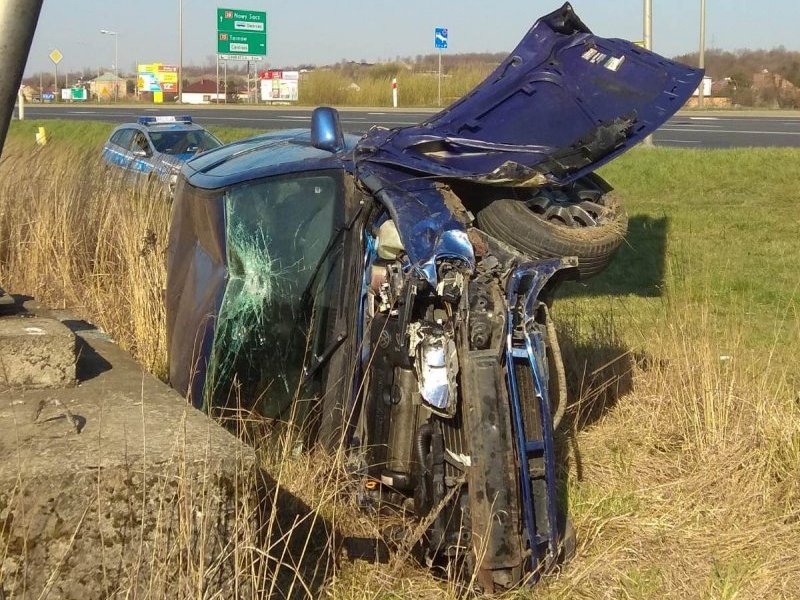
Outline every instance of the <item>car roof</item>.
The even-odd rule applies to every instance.
[[[205,128],[195,123],[156,123],[144,125],[139,123],[132,122],[130,123],[124,123],[116,127],[112,133],[122,129],[133,129],[144,132],[165,131],[186,131],[201,130],[205,131]]]
[[[250,180],[276,175],[313,170],[330,169],[351,169],[352,164],[351,155],[359,137],[351,134],[345,135],[345,148],[337,154],[314,147],[311,143],[310,129],[292,129],[268,133],[237,141],[211,150],[189,160],[183,167],[183,173],[192,186],[207,189],[216,189]]]

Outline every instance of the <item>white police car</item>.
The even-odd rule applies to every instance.
[[[123,124],[114,129],[102,150],[102,157],[110,165],[117,166],[129,171],[146,175],[152,174],[167,184],[170,192],[174,191],[174,185],[181,167],[185,161],[197,154],[221,146],[222,142],[201,126],[193,123],[191,116],[142,116],[134,123]]]

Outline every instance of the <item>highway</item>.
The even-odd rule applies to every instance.
[[[654,134],[655,145],[691,148],[771,147],[800,147],[800,117],[796,112],[783,114],[746,113],[734,115],[723,113],[702,113],[681,112],[677,114]],[[259,130],[270,130],[309,126],[312,108],[232,107],[197,107],[184,105],[154,106],[109,106],[66,104],[45,106],[28,104],[25,108],[25,119],[78,119],[108,121],[118,123],[134,121],[140,115],[190,114],[199,124],[251,128]],[[342,125],[346,131],[355,133],[364,132],[374,125],[397,127],[417,124],[435,112],[429,109],[349,109],[340,109]]]

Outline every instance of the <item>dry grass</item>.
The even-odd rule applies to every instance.
[[[439,82],[437,73],[410,71],[400,65],[387,64],[350,75],[340,70],[316,70],[309,73],[302,83],[300,89],[300,104],[312,106],[324,105],[388,107],[392,105],[391,83],[393,78],[397,78],[398,86],[398,103],[400,107],[418,106],[437,107]],[[457,67],[450,70],[443,76],[441,83],[442,106],[446,106],[470,91],[492,71],[491,65],[478,65],[469,67]]]
[[[159,182],[132,183],[120,174],[101,165],[97,149],[70,148],[61,143],[38,148],[16,139],[7,145],[0,163],[0,280],[8,291],[30,294],[46,305],[69,308],[107,331],[150,371],[163,379],[166,375],[165,316],[162,292],[164,288],[167,234],[170,205]]]
[[[509,593],[509,597],[565,598],[800,598],[798,546],[800,542],[800,400],[796,357],[800,347],[800,323],[796,297],[783,295],[773,312],[737,313],[730,297],[725,299],[725,321],[716,314],[715,285],[660,297],[581,298],[558,301],[555,312],[570,373],[572,429],[563,441],[563,467],[570,477],[567,494],[579,541],[577,559],[530,590]],[[164,261],[169,204],[118,184],[84,156],[54,148],[33,151],[15,142],[6,149],[0,173],[0,280],[9,291],[30,293],[47,303],[71,307],[108,330],[156,374],[164,375],[163,305]],[[299,542],[246,547],[267,560],[269,586],[294,585],[293,592],[335,598],[454,598],[458,590],[407,561],[399,566],[344,562],[337,567],[320,548],[335,544],[331,531],[369,537],[380,533],[381,521],[358,510],[343,491],[357,485],[342,475],[341,459],[300,451],[299,440],[287,431],[262,452],[262,464],[274,480],[268,539]],[[756,331],[775,330],[774,344],[751,341],[752,319],[773,319]],[[666,290],[678,279],[684,291],[686,273],[666,272]],[[713,180],[723,195],[728,177],[722,172]],[[318,589],[310,586],[324,570],[327,576]],[[796,286],[796,274],[781,274],[788,282]],[[274,576],[279,564],[288,579]],[[669,160],[680,163],[677,152]]]

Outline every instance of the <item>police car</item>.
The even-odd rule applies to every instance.
[[[109,164],[138,174],[155,176],[164,182],[172,193],[181,167],[185,161],[197,154],[221,146],[222,142],[201,126],[193,123],[191,116],[144,116],[138,118],[137,122],[123,124],[114,129],[102,150],[102,157]]]

